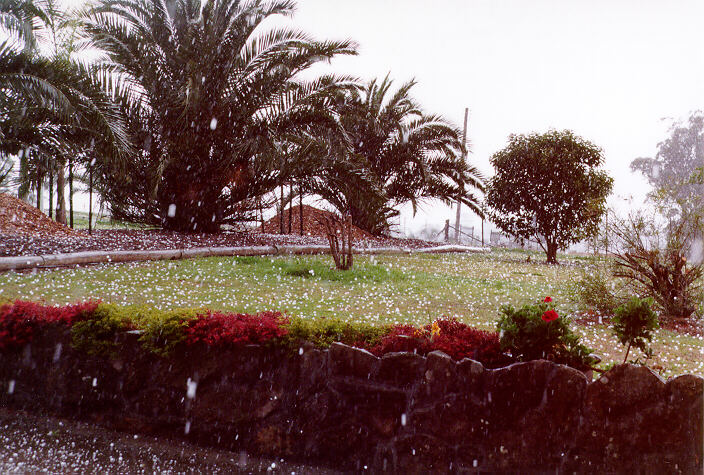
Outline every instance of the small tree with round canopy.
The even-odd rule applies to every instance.
[[[603,162],[602,152],[597,146],[566,130],[526,135],[511,135],[507,147],[492,156],[491,162],[497,172],[490,182],[486,197],[491,219],[502,231],[522,239],[535,239],[546,253],[547,263],[556,264],[558,251],[595,233],[605,210],[605,200],[611,191],[613,180],[603,171],[597,169]]]

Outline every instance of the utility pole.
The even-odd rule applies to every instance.
[[[467,157],[466,148],[466,136],[467,132],[468,112],[468,108],[465,108],[464,119],[464,124],[462,138],[462,143],[463,147],[462,156],[463,161],[466,161],[466,155]],[[460,229],[461,203],[458,197],[457,206],[455,226],[455,242],[459,243]]]

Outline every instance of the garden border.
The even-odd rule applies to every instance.
[[[37,268],[45,268],[104,263],[186,259],[204,257],[249,256],[298,255],[318,255],[331,253],[328,245],[284,245],[280,246],[272,245],[270,246],[204,247],[162,250],[87,251],[83,252],[41,255],[4,257],[0,257],[0,271],[21,270]],[[491,252],[490,248],[484,248],[456,245],[447,245],[434,247],[417,249],[389,247],[367,248],[354,248],[354,252],[358,254],[375,255],[391,255],[406,254]]]

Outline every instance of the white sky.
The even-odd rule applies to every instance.
[[[336,59],[331,66],[337,71],[354,74],[366,79],[391,73],[398,83],[415,77],[419,83],[412,92],[428,112],[440,113],[461,127],[465,106],[470,109],[468,132],[471,149],[469,157],[488,177],[492,172],[488,157],[506,145],[508,134],[567,128],[603,148],[606,161],[605,167],[615,179],[614,196],[609,202],[623,209],[623,197],[634,196],[633,205],[639,205],[649,188],[644,179],[629,172],[629,163],[634,157],[655,155],[657,143],[666,137],[669,121],[662,118],[686,119],[690,111],[704,108],[704,35],[701,25],[704,18],[704,3],[700,0],[649,1],[645,0],[576,1],[570,0],[365,0],[347,1],[325,0],[300,0],[293,23],[322,38],[351,38],[360,43],[359,56]],[[454,212],[445,206],[429,206],[413,220],[406,214],[408,228],[454,220]],[[465,224],[477,221],[468,210],[462,215]]]
[[[510,133],[543,132],[550,128],[569,129],[603,148],[608,172],[615,178],[614,194],[609,203],[624,209],[624,198],[633,196],[633,206],[639,205],[649,188],[644,179],[628,170],[632,158],[655,155],[657,143],[666,137],[670,121],[663,118],[685,119],[692,110],[704,109],[704,34],[701,26],[704,19],[704,0],[298,0],[298,10],[291,23],[321,39],[351,38],[359,43],[359,56],[334,59],[330,67],[335,71],[368,79],[388,74],[399,83],[415,77],[418,82],[412,93],[428,112],[440,113],[461,127],[465,106],[470,109],[468,136],[471,146],[469,159],[488,176],[492,175],[489,156],[506,145]],[[429,204],[414,219],[405,211],[403,222],[409,230],[428,224],[440,226],[448,217],[454,221],[454,211],[442,205]],[[466,209],[462,219],[464,225],[480,222]]]

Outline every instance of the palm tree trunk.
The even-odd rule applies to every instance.
[[[92,234],[92,194],[93,190],[92,173],[92,165],[89,165],[89,203],[88,222],[89,220],[88,226],[89,234]]]
[[[49,201],[48,205],[49,211],[49,217],[53,219],[53,172],[50,167],[49,172],[49,191],[48,189]]]
[[[42,210],[41,201],[42,179],[41,173],[37,170],[36,192],[37,209],[40,211]]]
[[[299,220],[300,234],[302,237],[304,232],[303,219],[303,204],[302,202],[303,194],[301,185],[299,183]]]
[[[289,184],[289,195],[290,199],[289,206],[288,227],[288,231],[287,234],[291,234],[292,232],[292,216],[293,212],[292,208],[293,198],[293,183]]]
[[[74,214],[73,191],[74,193],[73,184],[73,167],[72,158],[70,155],[68,159],[69,175],[68,179],[69,183],[69,215],[70,227],[73,228],[74,226]]]
[[[265,223],[264,218],[262,200],[260,196],[258,199],[258,203],[259,213],[261,221],[261,229],[262,233],[265,232]]]
[[[58,162],[57,179],[57,198],[56,217],[56,221],[62,224],[66,224],[65,190],[65,164],[63,160]]]
[[[280,186],[281,199],[280,214],[279,218],[280,226],[279,225],[280,234],[284,235],[284,221],[285,217],[284,204],[284,186],[282,183]]]

